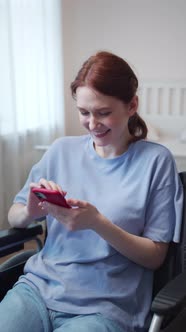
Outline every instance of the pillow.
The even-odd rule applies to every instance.
[[[154,141],[156,142],[160,140],[160,134],[158,130],[158,129],[153,126],[148,122],[146,122],[148,130],[147,139],[147,140]]]
[[[186,143],[186,129],[184,129],[179,136],[179,140],[183,143]]]

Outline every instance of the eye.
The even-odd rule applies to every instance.
[[[79,110],[80,114],[84,116],[88,116],[89,114],[89,112],[84,110]]]
[[[103,116],[108,116],[112,113],[109,111],[105,112],[100,112],[99,115],[105,117]]]

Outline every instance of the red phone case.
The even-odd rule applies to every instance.
[[[34,187],[36,188],[32,188],[32,192],[35,194],[40,201],[47,201],[53,204],[54,204],[67,208],[71,208],[66,201],[66,200],[62,194],[59,191],[55,190],[49,190],[45,188],[40,188]]]

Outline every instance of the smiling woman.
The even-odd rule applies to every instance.
[[[0,322],[2,330],[19,331],[21,327],[28,332],[44,330],[43,324],[47,324],[47,330],[52,331],[56,330],[63,331],[74,331],[74,321],[79,323],[77,330],[93,332],[147,331],[150,315],[150,308],[153,280],[153,270],[159,268],[165,259],[170,241],[179,242],[183,193],[181,184],[172,155],[164,146],[146,140],[147,129],[145,123],[138,115],[137,78],[127,63],[116,55],[106,52],[98,52],[85,62],[71,86],[73,95],[76,99],[80,122],[88,131],[87,135],[59,138],[52,144],[39,162],[34,165],[23,188],[18,192],[8,214],[10,225],[14,227],[26,227],[34,218],[47,217],[47,238],[43,249],[37,254],[31,257],[26,264],[24,274],[0,304]],[[47,202],[40,202],[32,192],[33,187],[63,192],[67,203],[71,208],[67,208]],[[22,306],[25,302],[33,313],[32,320],[22,314]],[[18,295],[19,300],[15,310],[14,302]],[[11,314],[7,310],[8,305]]]

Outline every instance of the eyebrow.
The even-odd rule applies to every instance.
[[[97,112],[101,111],[108,110],[111,108],[107,106],[108,107],[104,106],[106,107],[102,107],[94,110],[92,111],[99,111]],[[79,110],[88,111],[88,110],[82,107],[77,105],[77,107]]]

